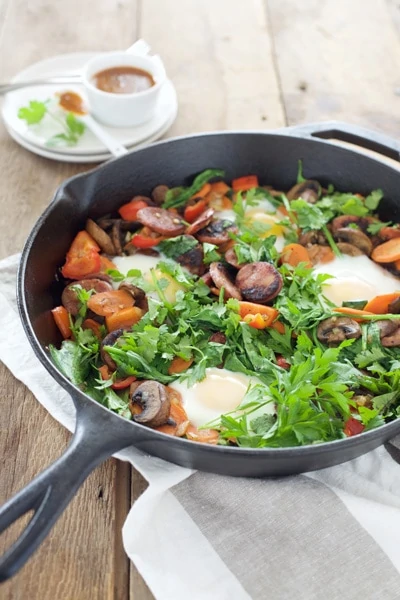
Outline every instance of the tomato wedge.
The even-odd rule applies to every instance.
[[[148,207],[148,203],[139,198],[137,199],[133,199],[128,203],[121,206],[118,210],[119,213],[124,220],[131,221],[137,221],[137,213],[140,209]]]
[[[358,420],[353,417],[351,417],[346,421],[345,425],[344,430],[345,435],[349,437],[360,434],[365,428],[365,426]]]
[[[140,234],[136,234],[131,238],[131,243],[137,248],[142,249],[151,248],[157,245],[166,238],[162,236],[156,237],[151,237],[146,235]]]
[[[62,274],[65,278],[74,279],[80,279],[87,275],[100,271],[101,265],[100,253],[100,248],[93,238],[85,231],[80,231],[74,239],[67,253],[65,265],[60,269]]]
[[[244,177],[237,178],[232,181],[232,188],[235,192],[240,191],[246,191],[255,187],[259,187],[258,177],[254,175],[242,176]]]
[[[205,199],[201,199],[193,205],[187,206],[184,212],[184,218],[186,222],[192,223],[203,213],[207,206],[207,202]]]

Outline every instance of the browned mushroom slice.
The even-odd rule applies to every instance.
[[[123,253],[121,239],[121,222],[122,221],[118,220],[113,224],[111,231],[111,238],[114,245],[116,255],[121,256]]]
[[[371,254],[373,247],[372,243],[365,233],[359,229],[355,229],[348,227],[344,227],[335,229],[335,237],[338,241],[350,244],[360,249],[362,253],[368,256]]]
[[[186,231],[186,234],[193,235],[205,227],[208,226],[212,219],[214,214],[214,208],[208,208],[202,212],[196,220],[191,224],[189,226]]]
[[[266,262],[254,262],[246,265],[240,269],[236,277],[236,284],[245,299],[255,303],[264,304],[268,303],[278,295],[281,290],[283,283],[282,277],[275,267],[271,264]]]
[[[61,300],[62,304],[73,317],[78,314],[81,304],[78,297],[77,285],[88,291],[93,289],[96,293],[100,293],[110,291],[112,288],[111,284],[98,278],[92,278],[88,279],[85,279],[73,282],[65,287],[62,293]]]
[[[105,364],[114,372],[117,368],[116,364],[108,353],[105,349],[106,346],[113,346],[121,335],[124,333],[124,330],[121,328],[113,331],[105,336],[101,344],[100,353],[102,359]]]
[[[343,341],[347,339],[358,339],[361,335],[361,330],[359,324],[355,321],[347,317],[331,317],[321,322],[317,329],[317,336],[320,341],[332,347],[337,346]]]
[[[152,427],[156,427],[164,424],[168,422],[170,410],[170,399],[166,387],[158,382],[149,380],[139,384],[130,395],[130,405],[132,416],[134,421]],[[131,407],[131,406],[137,404],[144,410],[137,414]]]
[[[390,336],[396,331],[400,324],[396,320],[392,319],[394,320],[381,320],[375,321],[375,326],[376,324],[379,330],[381,340],[385,337]]]
[[[100,247],[103,252],[110,255],[115,255],[115,247],[109,235],[97,224],[93,220],[89,218],[86,222],[86,230],[90,235],[97,243]]]
[[[128,231],[133,232],[142,227],[141,223],[137,221],[129,221],[121,219],[102,218],[97,221],[98,226],[105,230],[110,230],[118,221],[121,231]]]
[[[398,296],[398,297],[391,301],[388,306],[388,313],[393,314],[400,314],[400,296]]]
[[[335,234],[337,230],[344,228],[348,228],[349,225],[355,226],[362,231],[366,232],[370,224],[376,220],[370,217],[363,217],[352,215],[342,215],[337,217],[332,220],[331,225],[332,233]]]
[[[310,245],[314,245],[315,244],[324,246],[329,244],[325,236],[321,231],[315,230],[310,230],[309,232],[301,234],[299,238],[299,243],[306,247]]]
[[[138,307],[144,311],[144,313],[148,311],[148,303],[146,295],[144,291],[140,288],[134,285],[127,282],[121,282],[118,288],[128,292],[134,299],[134,305]]]
[[[239,270],[243,267],[249,263],[243,263],[239,264],[238,261],[236,253],[234,249],[234,247],[232,247],[225,252],[225,259],[227,263]]]
[[[349,243],[343,242],[339,242],[338,241],[337,246],[341,253],[350,256],[360,256],[365,254],[360,249],[353,245]]]
[[[311,261],[313,265],[317,265],[317,264],[330,262],[334,260],[335,256],[332,250],[329,246],[325,246],[317,244],[313,244],[307,247],[308,253]]]
[[[148,227],[153,231],[169,237],[174,237],[183,233],[186,227],[186,226],[182,219],[175,214],[165,209],[154,207],[147,207],[139,210],[137,214],[137,218],[143,225]]]
[[[205,270],[205,266],[203,262],[204,257],[203,248],[201,244],[197,244],[197,245],[175,259],[178,263],[184,267],[193,274],[199,276],[203,274]]]
[[[319,182],[314,180],[307,180],[297,184],[290,189],[286,195],[289,200],[301,198],[308,202],[308,203],[313,204],[317,201],[321,193],[321,186]]]
[[[396,347],[400,346],[400,326],[398,325],[397,329],[390,335],[385,336],[381,338],[381,342],[384,347]]]
[[[231,241],[230,233],[237,233],[237,228],[231,221],[219,219],[213,221],[206,227],[202,229],[197,232],[196,236],[199,241],[203,243],[210,243],[219,246],[226,243]]]
[[[151,193],[152,198],[156,205],[160,206],[164,203],[166,195],[169,189],[169,187],[165,185],[159,185],[155,187]]]
[[[210,264],[210,274],[212,279],[214,283],[218,289],[224,288],[224,295],[225,299],[234,298],[238,300],[242,300],[242,296],[240,292],[233,282],[231,274],[229,270],[226,266],[219,262],[215,262]]]

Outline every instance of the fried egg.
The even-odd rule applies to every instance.
[[[153,268],[153,273],[157,280],[167,280],[168,284],[163,291],[164,294],[167,301],[172,303],[176,301],[176,293],[183,288],[169,275],[156,268],[163,256],[149,256],[138,253],[131,256],[119,256],[113,257],[113,261],[119,271],[126,276],[131,269],[136,269],[140,270],[143,277],[146,281],[151,282],[151,274],[150,272]],[[150,295],[156,298],[158,297],[156,292],[149,292]],[[117,283],[115,287],[119,287]]]
[[[168,385],[181,394],[183,405],[190,421],[197,427],[204,425],[220,417],[221,415],[236,409],[243,399],[245,395],[250,383],[261,383],[256,377],[249,377],[241,373],[232,372],[225,369],[213,368],[207,368],[205,378],[188,389],[186,381],[181,382],[177,381]],[[272,403],[265,406],[263,412],[275,412]]]
[[[400,291],[400,281],[387,271],[379,266],[365,255],[352,257],[345,255],[341,257],[336,257],[333,261],[317,266],[313,272],[315,275],[323,273],[333,276],[322,287],[324,295],[337,306],[341,306],[343,301],[369,300],[379,295]]]

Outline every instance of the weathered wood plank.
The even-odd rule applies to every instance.
[[[255,0],[244,2],[232,2],[228,0],[147,0],[142,3],[139,35],[148,41],[163,58],[169,75],[177,89],[179,101],[179,116],[168,135],[179,135],[193,132],[232,129],[262,129],[284,125],[284,115],[280,101],[279,88],[275,73],[266,15],[261,1]]]
[[[321,2],[317,0],[295,3],[290,0],[266,0],[271,21],[275,48],[284,101],[289,124],[331,119],[339,119],[384,131],[395,136],[399,134],[400,127],[399,99],[394,89],[399,86],[400,60],[400,42],[392,22],[385,0],[328,0]]]
[[[2,586],[1,596],[9,600],[54,600],[93,600],[126,600],[129,595],[129,562],[122,548],[121,527],[130,505],[130,466],[110,459],[91,475],[34,557],[14,578]],[[5,81],[32,62],[60,53],[90,50],[107,50],[128,47],[136,38],[137,2],[130,0],[89,0],[84,3],[74,0],[63,6],[43,0],[27,3],[22,0],[2,0],[0,16],[5,17],[0,30],[0,54],[3,58],[0,65],[0,80]],[[0,453],[3,462],[1,494],[3,502],[64,451],[70,435],[48,415],[28,391],[1,365],[0,372],[3,416],[0,440]],[[71,175],[87,170],[91,166],[58,163],[30,154],[10,139],[1,124],[0,129],[0,152],[2,168],[0,191],[0,258],[20,250],[35,220],[47,205],[60,182]],[[0,552],[4,550],[12,536],[8,533],[1,538]],[[14,538],[19,529],[18,524],[14,529]]]

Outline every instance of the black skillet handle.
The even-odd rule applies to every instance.
[[[108,415],[95,410],[89,401],[81,402],[78,409],[76,430],[69,446],[64,454],[0,508],[0,534],[22,516],[33,509],[34,514],[26,527],[14,544],[10,547],[0,559],[0,582],[7,580],[21,568],[43,540],[85,479],[94,468],[115,452],[132,444],[132,431],[120,424],[119,419],[110,419]]]
[[[289,134],[307,136],[325,139],[334,139],[350,143],[378,153],[384,156],[400,162],[400,142],[384,134],[369,130],[359,126],[353,125],[338,121],[327,121],[329,122],[314,123],[289,127],[282,130],[282,134]]]

